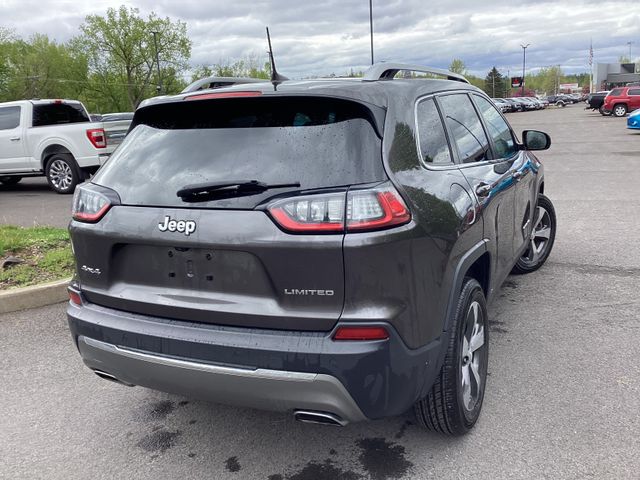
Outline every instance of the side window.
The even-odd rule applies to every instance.
[[[437,165],[452,164],[452,159],[447,139],[440,115],[433,99],[428,99],[419,102],[417,106],[417,124],[421,157],[425,163]]]
[[[489,148],[489,142],[483,128],[472,102],[470,98],[465,94],[455,94],[439,97],[438,101],[443,108],[443,113],[447,127],[457,146],[460,156],[460,161],[464,163],[478,162],[490,159]]]
[[[612,96],[620,96],[622,93],[622,89],[618,88],[619,89],[613,89],[610,93],[609,95]]]
[[[0,108],[0,130],[6,130],[13,129],[18,127],[20,123],[20,117],[21,107],[17,106],[12,106],[10,107],[4,107]]]
[[[639,96],[640,96],[640,88],[635,88],[633,89],[629,89],[628,91],[628,95]]]
[[[502,116],[498,112],[496,108],[485,98],[478,95],[474,95],[479,110],[485,122],[489,135],[493,140],[495,147],[496,158],[508,158],[512,156],[518,151],[510,128]]]

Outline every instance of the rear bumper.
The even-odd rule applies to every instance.
[[[327,412],[350,422],[402,414],[428,392],[440,367],[440,341],[435,341],[419,349],[409,350],[389,323],[379,322],[389,330],[390,339],[384,341],[338,342],[332,340],[332,332],[299,332],[227,327],[138,315],[87,303],[80,307],[70,303],[67,311],[70,329],[81,356],[88,367],[112,375],[121,382],[221,403],[275,411],[308,410]]]

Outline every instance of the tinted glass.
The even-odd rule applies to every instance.
[[[417,117],[420,148],[423,161],[434,164],[448,164],[452,162],[451,156],[448,143],[439,113],[433,99],[430,99],[419,102],[417,108]]]
[[[629,89],[628,91],[628,95],[640,95],[640,88],[637,88],[633,89]]]
[[[476,95],[474,97],[477,103],[479,111],[484,119],[489,135],[493,140],[495,147],[496,158],[506,158],[510,157],[516,153],[517,149],[512,133],[507,123],[492,104],[483,97]]]
[[[0,108],[0,130],[4,130],[13,129],[19,126],[20,122],[20,115],[21,107],[17,106],[12,106],[10,107],[4,107]]]
[[[613,89],[610,93],[609,95],[612,96],[620,96],[622,92],[622,89]]]
[[[466,163],[482,161],[489,159],[489,143],[479,118],[469,97],[464,94],[442,96],[438,100],[443,109],[443,113],[449,131],[458,148],[461,163]]]
[[[90,122],[89,118],[84,109],[80,104],[44,104],[40,105],[34,105],[33,112],[33,127],[42,126],[64,124],[73,123]]]
[[[123,203],[131,205],[186,206],[193,208],[253,208],[270,197],[295,190],[342,186],[386,180],[381,157],[381,141],[370,119],[371,111],[358,104],[324,98],[320,99],[271,97],[259,99],[225,99],[190,101],[141,108],[135,115],[133,129],[109,160],[94,177],[93,182],[113,189],[118,192]],[[186,185],[201,183],[256,180],[270,184],[300,182],[301,188],[276,189],[255,195],[187,204],[175,194]]]

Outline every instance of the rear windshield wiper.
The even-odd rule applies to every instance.
[[[215,182],[187,185],[178,190],[176,195],[186,202],[196,202],[227,198],[253,195],[261,193],[270,189],[301,187],[299,182],[280,184],[268,184],[255,180],[233,181]]]

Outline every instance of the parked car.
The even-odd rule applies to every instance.
[[[544,106],[542,102],[538,99],[535,97],[522,97],[522,98],[531,102],[534,104],[536,110],[540,110],[544,108]]]
[[[548,107],[549,105],[549,103],[545,97],[540,97],[536,99],[542,104],[543,108],[543,109]]]
[[[530,100],[527,99],[523,97],[512,97],[511,100],[515,101],[521,105],[521,111],[530,110],[535,110],[536,108],[536,104]]]
[[[510,104],[511,106],[511,111],[513,112],[520,111],[524,111],[525,107],[523,106],[525,105],[520,102],[519,102],[512,98],[505,98],[504,100]]]
[[[603,105],[604,103],[604,99],[609,92],[610,91],[600,91],[593,93],[589,94],[586,100],[587,105],[586,109],[597,110],[604,115],[612,113],[605,110]]]
[[[114,149],[121,144],[127,133],[134,115],[134,112],[122,112],[120,113],[110,113],[102,115],[101,121],[103,122],[104,129],[106,134],[107,144]]]
[[[513,107],[512,104],[501,98],[494,98],[492,99],[495,105],[499,108],[502,113],[505,113],[513,111]]]
[[[603,105],[604,109],[612,112],[613,115],[617,117],[623,117],[630,111],[640,108],[640,87],[623,87],[615,88],[605,97]]]
[[[637,109],[630,114],[627,119],[627,128],[632,129],[639,129],[640,131],[640,109]]]
[[[18,183],[25,176],[46,176],[50,187],[58,193],[73,193],[75,186],[97,170],[106,160],[113,150],[113,146],[108,146],[102,123],[91,122],[89,115],[82,103],[72,100],[25,100],[19,101],[0,103],[0,184],[11,185]]]
[[[568,97],[565,95],[551,95],[546,97],[546,101],[547,100],[551,106],[551,104],[561,107],[565,107],[566,105],[573,104],[573,100]]]
[[[335,425],[402,414],[413,405],[421,426],[448,434],[463,434],[473,427],[480,413],[486,386],[489,331],[487,304],[510,272],[529,273],[543,265],[552,248],[557,225],[553,205],[544,192],[544,167],[530,151],[548,149],[551,139],[543,132],[525,130],[521,143],[491,99],[454,72],[382,62],[371,67],[361,79],[285,81],[246,84],[147,100],[136,111],[130,133],[103,169],[76,190],[70,227],[77,267],[67,312],[72,337],[86,365],[102,378],[236,405],[292,412],[297,420]],[[394,79],[398,71],[446,75],[446,79]]]

